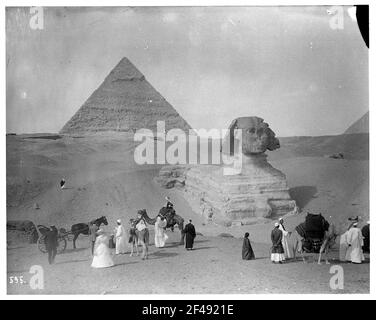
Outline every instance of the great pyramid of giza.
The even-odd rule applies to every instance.
[[[131,132],[143,128],[149,129],[156,133],[157,121],[165,121],[165,127],[166,131],[174,128],[178,128],[187,132],[190,128],[188,124],[165,99],[161,94],[157,92],[144,76],[127,58],[123,58],[108,75],[100,86],[92,94],[76,113],[65,125],[59,132],[69,134],[105,131],[127,131]]]

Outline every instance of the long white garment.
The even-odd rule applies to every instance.
[[[116,228],[115,239],[115,253],[118,254],[123,254],[127,252],[128,246],[128,235],[125,229],[122,225],[118,225]]]
[[[114,263],[112,259],[110,250],[108,246],[108,244],[109,240],[107,236],[103,235],[99,235],[96,239],[94,253],[93,261],[92,262],[91,267],[96,268],[104,268],[114,266]]]
[[[291,258],[290,250],[288,241],[289,233],[289,232],[285,230],[283,226],[280,223],[279,228],[282,232],[283,235],[282,240],[282,244],[284,251],[284,260],[287,256],[287,258]]]
[[[339,255],[339,260],[342,261],[346,261],[346,254],[348,247],[347,241],[347,237],[348,231],[345,232],[345,233],[340,236],[340,240]]]
[[[282,253],[272,253],[271,256],[271,261],[274,262],[281,262],[285,261],[285,255]]]
[[[155,223],[155,246],[159,248],[164,247],[167,239],[169,238],[165,232],[164,227],[166,226],[167,222],[166,220],[162,220],[158,215],[156,222]]]
[[[346,256],[346,260],[355,263],[360,263],[365,260],[362,249],[363,243],[363,237],[360,229],[356,227],[352,227],[347,233],[346,239],[347,243],[349,246],[347,249]]]

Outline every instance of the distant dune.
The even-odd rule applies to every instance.
[[[279,159],[297,157],[327,157],[335,154],[342,153],[345,159],[364,160],[369,160],[369,134],[346,134],[334,136],[322,136],[312,137],[308,136],[304,137],[284,137],[280,138],[281,149],[269,153],[269,159]]]

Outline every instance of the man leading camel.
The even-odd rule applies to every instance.
[[[143,216],[141,211],[139,211],[138,214],[138,221],[136,225],[136,228],[138,232],[138,238],[141,244],[143,249],[142,256],[142,260],[148,259],[148,253],[149,235],[149,231],[146,225],[146,222]]]

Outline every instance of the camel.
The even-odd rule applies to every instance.
[[[174,226],[178,224],[178,227],[181,232],[181,237],[180,244],[183,245],[184,241],[185,235],[183,231],[184,227],[184,219],[180,216],[176,214],[174,209],[169,209],[165,207],[164,207],[160,210],[159,215],[167,219],[167,224],[165,228],[166,229],[170,228],[172,232],[173,230],[174,232]],[[158,217],[152,218],[150,218],[147,213],[145,209],[141,209],[143,210],[139,210],[139,212],[148,224],[153,225],[155,225],[156,219]]]
[[[321,265],[321,260],[324,255],[326,264],[330,264],[328,257],[328,253],[330,248],[335,244],[337,236],[335,224],[331,223],[326,231],[325,229],[324,237],[321,239],[314,239],[306,238],[302,237],[296,229],[300,227],[303,228],[302,224],[297,227],[292,233],[290,238],[293,242],[293,257],[296,261],[296,252],[300,253],[304,263],[306,263],[304,252],[312,252],[319,254],[318,259],[318,264]],[[305,243],[308,241],[312,247],[311,250],[307,250]]]

